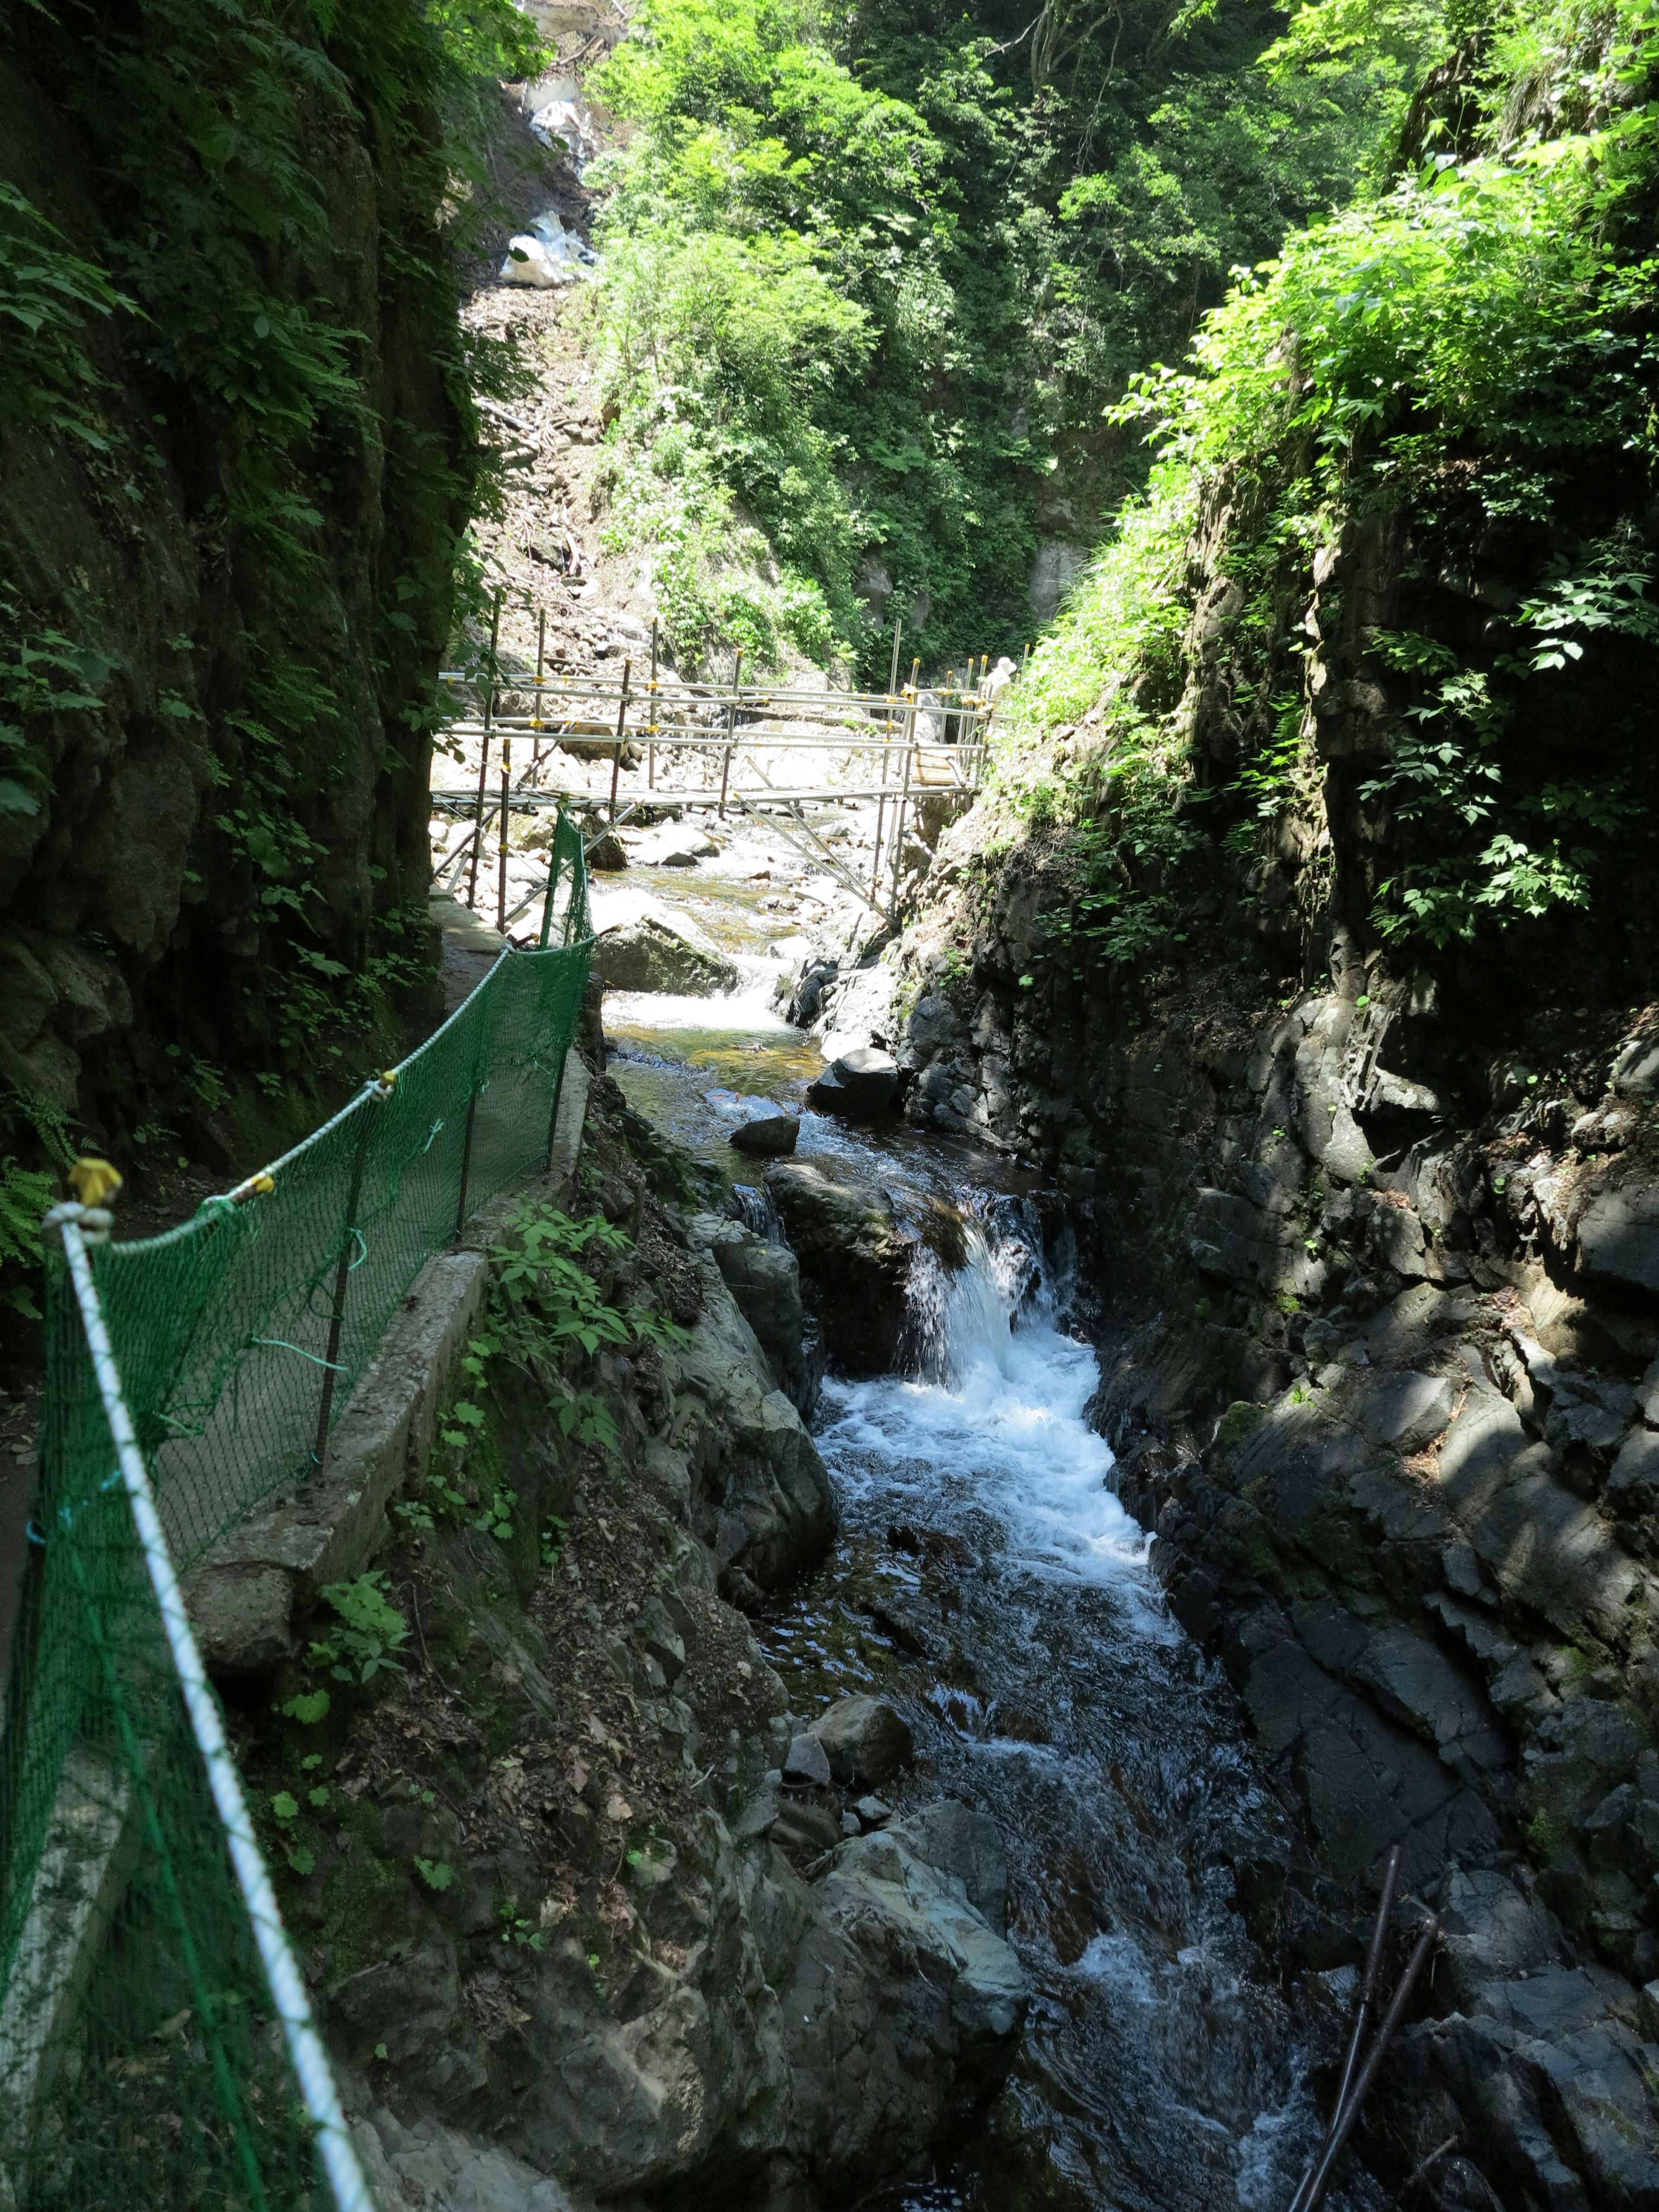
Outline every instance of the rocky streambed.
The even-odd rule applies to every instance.
[[[812,1054],[774,1011],[769,978],[744,969],[736,992],[696,1001],[608,998],[618,1050],[592,1084],[578,1188],[553,1197],[615,1224],[629,1240],[589,1264],[605,1300],[672,1318],[673,1329],[574,1366],[616,1424],[614,1449],[557,1419],[562,1391],[484,1349],[483,1426],[459,1480],[488,1510],[390,1519],[380,1567],[411,1626],[403,1672],[313,1726],[268,1718],[307,1682],[303,1656],[228,1687],[254,1788],[271,1802],[300,1770],[328,1804],[270,1840],[371,2172],[389,2212],[462,2204],[505,2212],[724,2201],[764,2212],[969,2206],[1278,2207],[1295,2187],[1354,1981],[1345,1955],[1297,1960],[1289,1979],[1254,1910],[1302,1849],[1231,1684],[1170,1611],[1093,1413],[1102,1381],[1068,1206],[1050,1182],[957,1137],[835,1121],[804,1106]],[[769,1093],[802,1109],[795,1157],[757,1164],[726,1143],[745,1097],[728,1079],[760,1058]],[[1355,2212],[1385,2202],[1358,2160],[1334,2202]]]

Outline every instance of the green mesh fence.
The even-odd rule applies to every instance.
[[[0,1741],[0,2212],[125,2205],[245,2212],[334,2205],[213,1796],[159,1609],[68,1268],[59,1250],[47,1266],[46,1387],[36,1499]],[[86,1245],[119,1382],[176,1575],[182,1580],[251,1509],[303,1480],[414,1277],[468,1215],[547,1158],[560,1079],[589,972],[588,926],[580,833],[560,819],[539,950],[505,952],[470,998],[408,1060],[272,1168],[161,1237]]]

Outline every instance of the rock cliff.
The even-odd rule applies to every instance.
[[[208,19],[158,0],[118,27],[102,12],[18,11],[0,45],[0,215],[11,296],[0,438],[0,673],[7,796],[0,815],[0,1073],[14,1147],[32,1123],[99,1139],[137,1165],[159,1120],[215,1155],[214,1116],[245,1073],[312,1072],[336,1024],[362,1025],[427,971],[425,799],[432,683],[451,628],[452,553],[469,496],[476,435],[456,359],[455,295],[441,227],[446,178],[437,38],[408,0],[349,10],[325,37],[318,17]]]
[[[1410,1892],[1443,1916],[1450,1966],[1426,1990],[1366,2149],[1376,2172],[1404,2177],[1439,2150],[1419,2199],[1455,2207],[1647,2203],[1659,2192],[1659,1586],[1654,1515],[1659,1485],[1659,1027],[1645,947],[1651,849],[1637,838],[1610,867],[1597,926],[1578,911],[1406,957],[1375,933],[1376,894],[1410,832],[1360,795],[1367,763],[1395,758],[1412,694],[1376,657],[1379,625],[1405,621],[1468,644],[1483,601],[1523,588],[1527,568],[1425,578],[1403,526],[1354,530],[1285,586],[1288,623],[1305,623],[1311,777],[1267,847],[1224,836],[1239,749],[1224,483],[1204,507],[1184,586],[1190,616],[1172,697],[1218,809],[1157,877],[1174,926],[1139,962],[1109,962],[1073,932],[1084,866],[1078,833],[1024,823],[994,795],[945,835],[902,942],[886,956],[908,1118],[1048,1164],[1069,1194],[1085,1243],[1103,1376],[1094,1410],[1178,1619],[1227,1666],[1308,1845],[1300,1864],[1237,1869],[1239,1904],[1261,1935],[1318,1967],[1349,1959],[1389,1841],[1403,1839]],[[1512,735],[1519,776],[1604,738],[1594,706],[1631,672],[1623,646],[1522,715]],[[1099,743],[1089,714],[1058,750]]]

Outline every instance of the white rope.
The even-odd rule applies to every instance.
[[[287,2045],[339,2212],[374,2212],[372,2198],[341,2108],[328,2059],[313,2023],[308,2001],[281,1917],[262,1853],[254,1837],[234,1764],[225,1741],[220,1711],[208,1682],[125,1398],[81,1229],[76,1221],[65,1221],[62,1235],[100,1392],[194,1735],[204,1764]]]

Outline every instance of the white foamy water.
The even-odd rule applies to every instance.
[[[773,1003],[779,967],[750,957],[738,957],[733,960],[741,978],[735,991],[707,996],[690,996],[681,994],[605,992],[605,1017],[607,1025],[620,1030],[674,1032],[684,1030],[726,1031],[746,1037],[777,1035],[798,1042],[800,1033],[791,1027]]]
[[[1030,1253],[1017,1244],[989,1243],[978,1226],[969,1226],[968,1265],[954,1273],[924,1268],[911,1302],[921,1340],[922,1376],[825,1385],[830,1414],[819,1441],[842,1482],[866,1493],[875,1486],[918,1515],[937,1514],[941,1504],[975,1505],[1001,1522],[1011,1553],[1033,1573],[1121,1589],[1145,1631],[1162,1639],[1176,1636],[1146,1565],[1148,1540],[1106,1485],[1114,1455],[1082,1416],[1099,1379],[1094,1352],[1056,1326],[1053,1291],[1042,1290],[1017,1326],[1015,1307]]]

